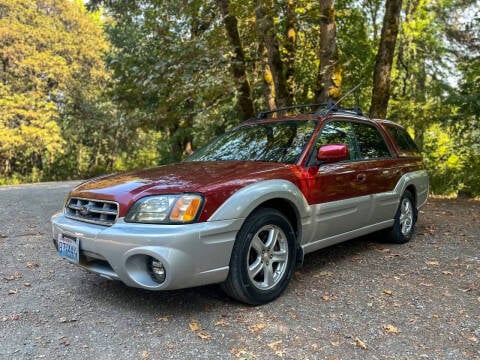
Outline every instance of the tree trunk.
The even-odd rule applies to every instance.
[[[258,36],[258,48],[257,53],[260,60],[261,69],[263,76],[262,76],[264,83],[264,90],[265,98],[267,102],[269,110],[273,110],[277,107],[275,101],[275,89],[272,74],[268,62],[268,57],[266,48],[263,40],[263,36]]]
[[[286,55],[285,60],[285,74],[287,86],[287,90],[290,98],[294,100],[295,89],[294,76],[295,70],[294,70],[296,50],[296,32],[295,28],[296,24],[295,13],[295,0],[287,0],[286,9],[286,30],[285,39],[286,37],[285,46]]]
[[[334,0],[320,0],[320,44],[319,55],[320,61],[317,78],[317,84],[316,97],[318,102],[324,103],[330,100],[334,101],[340,97],[341,89],[341,68],[339,62],[336,41],[336,32],[335,17]]]
[[[402,0],[386,0],[385,12],[378,53],[377,53],[373,79],[372,100],[370,110],[370,117],[375,118],[385,118],[387,113],[388,103],[390,95],[390,83],[392,66],[396,41],[399,29],[400,13],[402,5]]]
[[[217,4],[221,11],[228,39],[230,44],[234,50],[234,56],[231,65],[231,69],[238,93],[238,102],[240,109],[242,120],[247,120],[255,115],[254,107],[252,97],[251,87],[247,77],[244,52],[239,33],[237,18],[229,12],[230,0],[217,0]]]
[[[264,43],[267,50],[268,62],[272,76],[273,81],[275,88],[275,99],[277,108],[291,105],[292,99],[288,92],[287,83],[285,76],[284,67],[281,59],[278,40],[275,34],[275,29],[273,19],[267,12],[266,7],[266,3],[270,0],[256,0],[256,6],[255,13],[258,33],[263,37]]]

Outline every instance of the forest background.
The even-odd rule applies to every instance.
[[[342,107],[359,105],[367,114],[386,117],[407,127],[423,154],[430,173],[432,193],[473,197],[480,195],[480,5],[475,0],[316,0],[254,0],[248,1],[212,0],[92,0],[86,4],[80,0],[0,0],[0,184],[87,178],[98,174],[153,166],[181,160],[193,150],[261,110],[283,106],[338,99],[359,84],[359,88],[341,102]]]

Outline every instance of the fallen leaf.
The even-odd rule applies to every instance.
[[[27,262],[26,267],[31,268],[29,269],[38,268],[40,265],[39,264],[31,262]]]
[[[7,282],[22,278],[23,276],[22,274],[18,273],[14,274],[16,275],[6,276],[2,278],[7,281]]]
[[[437,318],[438,320],[439,316],[439,315],[435,313],[433,314],[432,315],[433,318]]]
[[[392,296],[393,294],[392,290],[388,289],[387,290],[383,290],[383,292],[385,295]]]
[[[279,340],[268,344],[269,347],[273,349],[276,349],[282,342],[282,340]]]
[[[249,358],[255,358],[254,354],[253,353],[249,353],[243,348],[244,349],[239,349],[232,347],[230,350],[231,354],[238,358],[246,359]]]
[[[189,323],[190,330],[195,331],[201,330],[200,329],[200,328],[197,320],[193,320],[193,321]]]
[[[333,276],[333,272],[327,271],[322,271],[318,273],[313,275],[313,277],[318,277],[329,276]]]
[[[197,333],[197,336],[203,340],[213,339],[211,338],[213,337],[209,334],[205,332],[201,331]]]
[[[223,320],[219,320],[213,325],[218,326],[227,327],[231,326],[231,324]]]
[[[424,282],[420,283],[419,285],[427,287],[432,287],[435,285],[431,283],[422,283]]]
[[[361,340],[358,338],[356,338],[355,341],[355,345],[360,348],[365,350],[367,349],[367,345]]]
[[[390,249],[389,248],[385,248],[380,246],[376,247],[374,247],[375,250],[379,252],[386,253],[390,252]]]
[[[259,323],[255,325],[250,328],[250,331],[254,333],[259,331],[265,328],[265,324],[261,323]]]
[[[390,324],[388,325],[383,325],[382,327],[385,332],[390,334],[397,334],[399,333],[398,329],[394,326]]]

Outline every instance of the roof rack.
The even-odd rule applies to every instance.
[[[292,106],[284,107],[276,109],[264,111],[259,112],[255,120],[266,119],[270,114],[282,112],[286,112],[290,110],[298,109],[311,108],[317,108],[324,107],[328,106],[328,103],[314,103],[310,104],[296,105]],[[314,114],[314,111],[310,112]]]
[[[364,115],[360,107],[356,106],[351,108],[343,108],[337,107],[337,104],[333,102],[329,102],[327,103],[317,103],[298,105],[291,106],[259,112],[256,118],[248,119],[251,121],[260,120],[268,118],[268,115],[276,113],[284,113],[290,110],[310,108],[316,108],[316,111],[307,112],[319,116],[325,116],[332,112],[337,112],[355,114],[355,115],[364,116]]]
[[[320,109],[314,114],[319,116],[321,115],[325,116],[332,112],[337,112],[354,114],[360,116],[365,116],[365,115],[359,106],[355,106],[351,108],[340,108],[336,106],[336,105],[332,103],[331,105],[323,109]]]

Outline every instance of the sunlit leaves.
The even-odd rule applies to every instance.
[[[2,3],[2,16],[0,20],[0,59],[2,63],[2,70],[0,74],[0,149],[0,173],[3,177],[15,174],[30,180],[40,180],[45,176],[50,177],[53,171],[58,172],[57,161],[71,151],[72,145],[83,141],[69,136],[74,130],[69,128],[75,126],[75,131],[83,135],[81,128],[95,116],[100,89],[107,76],[102,56],[108,47],[100,21],[99,14],[87,13],[81,1],[28,1],[8,0]]]

